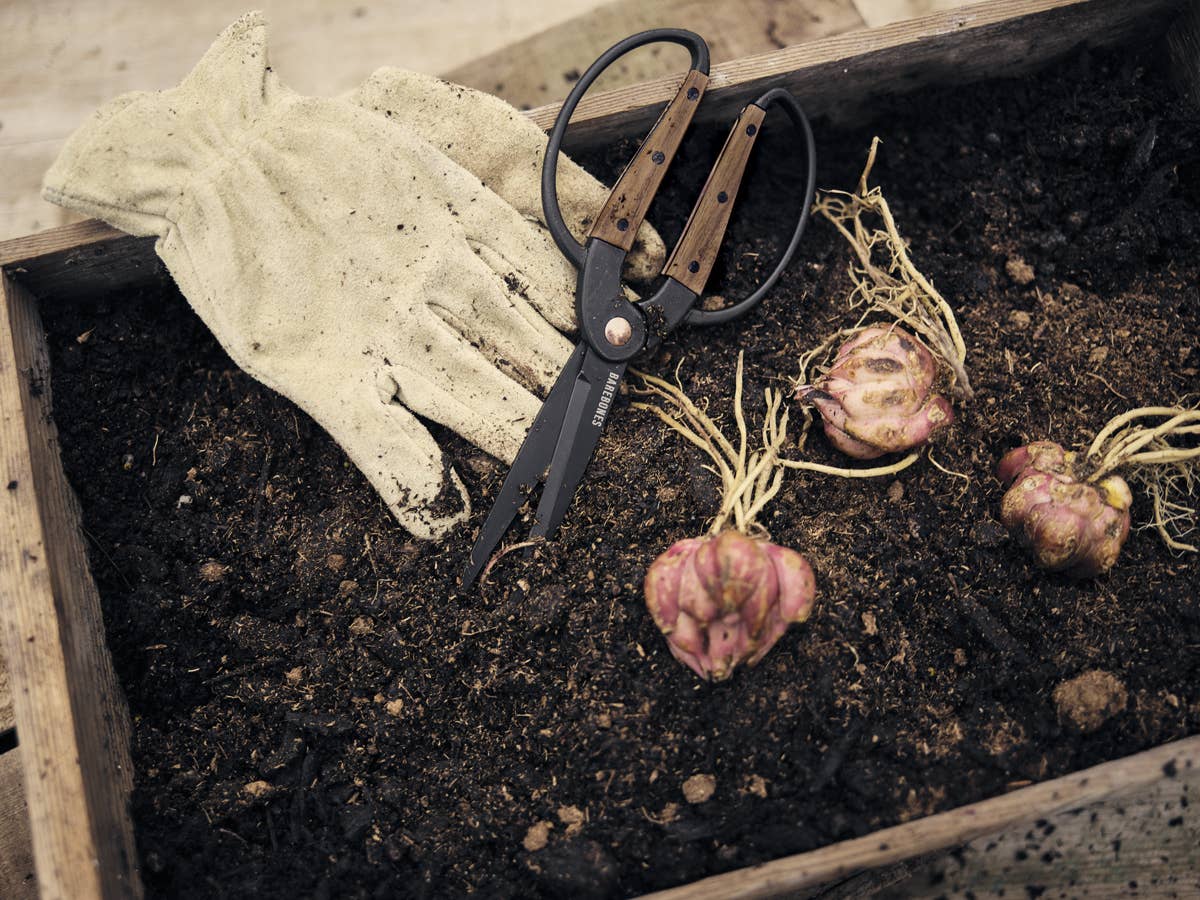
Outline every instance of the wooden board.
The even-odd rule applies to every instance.
[[[1176,764],[1173,775],[1165,774],[1150,786],[1121,790],[1100,801],[1051,814],[1039,814],[1019,825],[973,841],[951,854],[945,854],[921,866],[877,896],[891,898],[965,897],[969,892],[977,898],[1030,897],[1027,887],[1040,888],[1044,897],[1077,896],[1105,898],[1127,896],[1164,898],[1200,897],[1200,802],[1200,764],[1189,769]]]
[[[15,728],[15,714],[13,709],[12,700],[11,684],[6,666],[3,659],[4,654],[0,653],[0,741],[4,740],[4,735]]]
[[[873,867],[890,865],[934,851],[951,848],[1020,825],[1013,833],[1020,841],[1031,827],[1038,827],[1042,840],[1049,838],[1035,821],[1098,803],[1114,797],[1148,796],[1153,806],[1170,801],[1177,811],[1184,785],[1200,780],[1200,737],[1192,737],[988,800],[927,817],[817,850],[713,877],[681,887],[645,896],[647,900],[753,900],[790,896]],[[1194,860],[1200,855],[1194,845],[1186,852]],[[1160,844],[1170,827],[1156,832]],[[1140,821],[1130,819],[1126,827],[1137,828]]]
[[[1132,34],[1161,34],[1187,0],[991,0],[955,10],[872,29],[834,36],[713,66],[709,89],[696,121],[731,118],[740,107],[773,86],[792,89],[809,114],[847,116],[865,109],[877,96],[901,93],[935,82],[963,83],[999,74],[1010,76],[1030,71],[1084,43],[1099,47],[1121,42]],[[566,148],[588,146],[616,135],[646,131],[678,85],[677,75],[584,99],[573,117]],[[533,109],[529,115],[545,129],[552,124],[558,105]]]
[[[14,749],[0,754],[0,898],[7,900],[33,900],[38,894],[31,847],[28,810],[25,798],[23,776],[18,750]]]
[[[581,72],[608,47],[632,33],[655,27],[685,27],[702,35],[708,42],[713,63],[719,63],[865,27],[864,17],[850,0],[666,0],[649,4],[641,0],[616,0],[502,49],[445,72],[445,79],[496,94],[521,109],[561,102]],[[687,52],[680,48],[657,46],[635,50],[613,66],[596,82],[596,90],[609,91],[686,70]],[[865,0],[869,8],[883,0]],[[962,0],[944,0],[958,4]]]
[[[0,268],[29,289],[41,300],[55,301],[99,294],[127,286],[169,277],[153,250],[153,239],[131,237],[97,220],[86,220],[0,243]]]
[[[697,119],[732,118],[737,109],[769,87],[784,85],[795,91],[810,113],[846,113],[878,95],[907,91],[936,81],[961,81],[1030,70],[1084,42],[1096,45],[1114,44],[1135,34],[1150,37],[1163,33],[1187,0],[1141,0],[1135,5],[1122,0],[989,0],[958,10],[812,42],[716,65]],[[127,238],[93,219],[0,244],[0,264],[42,299],[66,299],[163,275],[148,239]],[[578,149],[622,135],[639,135],[647,131],[678,87],[678,79],[669,77],[586,98],[577,111],[568,134],[568,146]],[[556,103],[526,113],[545,130],[551,126],[559,108]]]
[[[99,105],[129,90],[159,90],[178,84],[223,28],[250,9],[263,9],[271,25],[271,61],[287,85],[305,94],[329,97],[353,88],[379,66],[397,66],[436,74],[584,12],[603,0],[439,0],[429,3],[358,0],[212,0],[201,3],[164,3],[160,0],[9,0],[0,3],[0,35],[4,36],[4,52],[0,56],[0,173],[0,239],[77,221],[79,216],[40,199],[41,180],[66,139]]]
[[[888,24],[957,8],[968,4],[958,0],[853,0],[854,7],[864,20],[867,26],[873,28]],[[968,0],[968,2],[979,2],[979,0]]]
[[[128,808],[131,777],[128,716],[106,648],[98,594],[89,572],[79,521],[78,505],[63,472],[51,409],[48,356],[34,297],[6,276],[0,277],[0,486],[0,578],[5,586],[5,602],[0,605],[2,644],[12,683],[34,858],[42,897],[76,900],[141,896],[136,850]]]

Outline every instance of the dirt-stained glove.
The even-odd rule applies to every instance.
[[[470,513],[466,490],[419,416],[439,422],[503,461],[512,461],[540,405],[531,389],[548,388],[571,349],[560,331],[573,329],[574,272],[534,217],[540,215],[537,184],[546,140],[535,127],[492,97],[393,70],[381,71],[350,97],[325,99],[302,97],[282,85],[268,66],[264,18],[252,12],[229,27],[177,89],[124,95],[99,110],[71,139],[45,178],[46,199],[100,218],[131,234],[159,236],[156,247],[183,293],[239,367],[298,404],[331,434],[374,485],[402,524],[419,538],[439,537]],[[607,193],[597,181],[563,160],[560,190],[576,210],[599,210]],[[653,257],[662,244],[651,234]]]

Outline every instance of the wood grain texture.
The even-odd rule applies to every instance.
[[[1084,43],[1094,46],[1112,45],[1135,35],[1151,37],[1162,33],[1187,0],[990,0],[952,11],[863,31],[852,32],[712,66],[707,98],[697,115],[697,122],[725,118],[769,88],[783,86],[792,91],[810,116],[826,114],[845,119],[862,114],[878,96],[903,93],[931,83],[965,83],[998,74],[1010,76],[1030,71]],[[575,113],[566,149],[582,149],[646,127],[674,92],[674,80],[666,78],[585,98]],[[557,106],[546,106],[528,113],[544,129],[553,121]]]
[[[873,867],[890,865],[931,852],[955,847],[973,840],[1018,826],[1014,832],[1023,836],[1039,820],[1104,801],[1119,795],[1126,797],[1143,795],[1169,799],[1178,806],[1182,784],[1200,771],[1200,737],[1192,737],[998,797],[920,819],[824,848],[709,878],[681,887],[645,896],[654,900],[754,900],[788,896]],[[1127,826],[1133,830],[1138,823],[1131,819]]]
[[[11,684],[3,657],[4,653],[0,652],[0,735],[2,735],[15,727],[15,715],[13,707]],[[4,896],[0,892],[0,897]]]
[[[23,774],[18,750],[14,749],[0,755],[0,896],[8,900],[32,900],[39,895],[34,868],[30,835],[28,807],[25,799]]]
[[[1200,897],[1200,768],[1198,764],[1189,769],[1178,765],[1151,785],[1119,791],[1101,801],[1048,815],[1037,814],[1018,826],[976,840],[917,868],[906,877],[876,895],[881,898],[964,898],[969,894],[980,900],[1030,896],[1029,887],[1047,897],[1072,896],[1097,897]]]
[[[33,853],[42,897],[75,900],[141,896],[128,800],[131,784],[128,717],[105,644],[98,594],[90,575],[79,525],[79,507],[62,470],[51,407],[48,357],[34,298],[5,275],[0,281],[0,477],[0,573],[6,586],[5,602],[0,607],[0,632],[12,682],[21,762],[25,773]]]
[[[765,110],[751,103],[745,108],[732,128],[691,212],[679,240],[664,266],[663,274],[675,279],[697,295],[701,294],[717,258],[719,248],[727,227],[745,169],[765,116]]]
[[[271,61],[286,84],[307,95],[332,96],[352,88],[380,66],[395,66],[436,74],[583,13],[602,0],[439,0],[427,3],[362,0],[213,0],[203,3],[163,2],[159,0],[9,0],[0,3],[0,28],[5,52],[0,55],[0,173],[0,239],[77,221],[79,216],[40,199],[41,180],[66,139],[98,106],[130,90],[160,90],[177,84],[225,26],[250,9],[264,9],[271,24]]]
[[[611,194],[597,216],[589,235],[628,251],[632,248],[637,232],[699,106],[709,80],[707,75],[692,69],[687,73],[674,96],[640,146],[613,187]]]
[[[443,73],[446,79],[494,94],[523,109],[561,102],[586,66],[617,41],[639,31],[657,27],[685,27],[702,35],[708,41],[713,62],[727,61],[862,28],[865,20],[851,0],[662,0],[650,4],[640,0],[615,0],[532,36]],[[605,72],[597,82],[596,89],[607,91],[670,75],[677,79],[687,64],[684,49],[649,47],[633,51]],[[869,5],[887,0],[864,0]]]
[[[979,0],[968,0],[967,4],[960,0],[853,0],[854,7],[864,20],[867,27],[873,28],[901,21],[961,7]]]
[[[1082,42],[1104,46],[1135,36],[1149,38],[1163,33],[1186,0],[1144,0],[1136,5],[1117,0],[989,0],[952,12],[820,40],[713,66],[708,91],[696,119],[725,118],[772,86],[786,86],[795,92],[810,114],[839,110],[845,115],[879,95],[910,90],[937,81],[963,81],[998,74],[1010,75],[1035,68]],[[89,289],[93,270],[113,286],[163,275],[148,240],[125,237],[93,220],[0,244],[0,265],[14,267],[14,275],[39,296],[71,298]],[[676,92],[677,79],[667,78],[584,98],[567,133],[567,144],[577,149],[649,128],[660,110]],[[557,103],[526,113],[545,130],[551,127],[559,109]]]
[[[165,268],[154,253],[154,239],[129,236],[97,220],[86,220],[0,243],[0,267],[39,298],[46,301],[69,300],[158,279],[168,279]]]

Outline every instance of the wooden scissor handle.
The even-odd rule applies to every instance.
[[[648,134],[616,183],[589,234],[628,252],[632,247],[639,228],[695,113],[709,81],[708,75],[693,69],[687,74],[677,93]]]
[[[750,103],[742,112],[732,129],[685,225],[680,239],[664,266],[662,274],[673,278],[698,295],[702,292],[716,260],[752,148],[760,131],[766,110]]]

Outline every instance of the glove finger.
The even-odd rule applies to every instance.
[[[369,369],[345,379],[342,388],[330,394],[328,370],[310,364],[302,370],[285,366],[271,369],[270,378],[255,374],[266,383],[279,382],[288,386],[288,394],[329,433],[374,487],[401,525],[417,538],[432,540],[442,537],[471,514],[467,490],[425,425],[395,399],[394,381]]]
[[[384,117],[413,128],[440,151],[477,176],[489,188],[526,217],[545,225],[540,186],[541,171],[548,138],[528,117],[497,97],[430,76],[395,68],[378,69],[348,97],[350,102],[381,113]],[[565,222],[576,237],[582,242],[608,196],[607,187],[572,160],[560,152],[557,177],[559,203]],[[662,239],[653,227],[644,222],[626,264],[629,277],[646,281],[658,275],[666,255]]]
[[[438,279],[436,293],[427,295],[427,304],[446,323],[484,353],[496,366],[527,387],[549,390],[570,354],[572,346],[525,297],[534,295],[535,289],[502,259],[490,260],[496,255],[486,247],[471,245],[479,255],[471,254],[460,261],[457,278]]]
[[[520,384],[501,371],[480,351],[430,309],[418,310],[412,326],[410,346],[398,348],[390,367],[384,370],[389,377],[393,400],[418,415],[447,427],[486,452],[507,463],[511,463],[540,408],[540,401]]]
[[[513,293],[519,294],[560,331],[575,331],[574,296],[578,274],[572,264],[560,253],[547,232],[514,214],[511,209],[491,195],[494,202],[473,202],[460,218],[468,240],[477,255]]]

